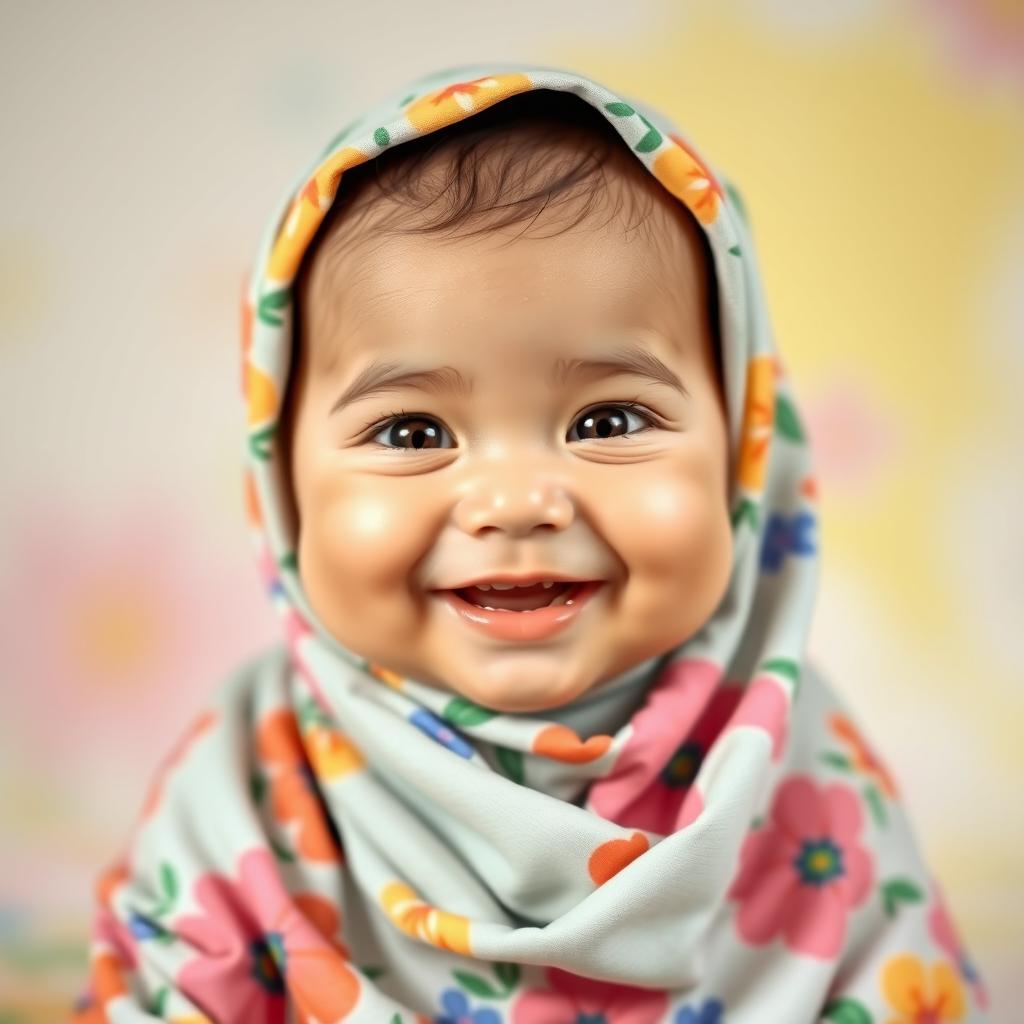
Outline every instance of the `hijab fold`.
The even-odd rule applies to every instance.
[[[87,1022],[451,1024],[767,1024],[984,1021],[987,998],[913,835],[895,783],[848,709],[805,657],[819,574],[816,485],[807,438],[769,323],[751,235],[737,191],[664,114],[573,72],[530,65],[451,68],[408,85],[347,126],[300,173],[267,226],[243,298],[243,390],[246,404],[245,489],[248,524],[267,593],[281,617],[284,641],[226,679],[162,761],[123,854],[98,879],[89,979],[72,1019]],[[729,502],[735,558],[727,592],[705,627],[674,649],[636,665],[564,707],[534,714],[501,714],[367,660],[341,646],[317,619],[300,585],[277,431],[289,375],[295,280],[301,260],[351,167],[530,89],[572,93],[607,117],[634,156],[694,216],[709,241],[716,274],[730,453]]]

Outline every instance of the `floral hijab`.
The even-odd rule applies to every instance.
[[[265,233],[243,301],[243,387],[248,417],[245,488],[249,527],[268,593],[281,616],[285,641],[225,679],[160,766],[126,848],[97,882],[89,983],[72,1014],[75,1022],[474,1024],[779,1024],[985,1022],[986,994],[917,845],[896,785],[848,710],[804,656],[819,570],[815,480],[805,431],[767,317],[751,236],[737,192],[667,117],[578,74],[552,68],[488,66],[445,70],[404,88],[343,130],[297,177]],[[735,558],[727,594],[701,631],[667,654],[636,666],[565,707],[535,715],[501,714],[364,660],[325,631],[302,593],[275,437],[289,373],[294,278],[349,167],[534,88],[571,92],[605,116],[638,161],[695,216],[709,240],[716,271],[731,460],[730,503]]]

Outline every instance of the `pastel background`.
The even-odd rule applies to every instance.
[[[823,580],[811,651],[856,709],[899,781],[924,847],[1003,1021],[1024,1002],[1024,742],[1024,433],[1020,421],[1024,355],[1024,6],[997,0],[717,0],[713,2],[551,0],[268,4],[4,3],[0,41],[0,438],[0,644],[6,672],[0,697],[0,1022],[61,1020],[84,977],[92,881],[126,838],[152,772],[211,686],[278,636],[245,536],[240,467],[244,423],[239,388],[237,301],[264,222],[294,176],[352,114],[425,70],[488,59],[563,64],[664,108],[745,193],[780,346],[810,432],[821,487]]]

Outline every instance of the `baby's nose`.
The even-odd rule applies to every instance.
[[[501,530],[515,536],[525,536],[541,525],[563,530],[572,522],[574,515],[574,504],[564,485],[552,479],[540,479],[534,474],[494,472],[487,479],[478,481],[467,495],[460,499],[455,511],[455,519],[458,526],[466,532],[475,534],[490,528]]]

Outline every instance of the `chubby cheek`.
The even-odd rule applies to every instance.
[[[299,570],[308,599],[322,621],[342,643],[360,650],[385,623],[391,629],[411,623],[412,603],[394,599],[407,590],[414,565],[429,545],[414,509],[376,481],[368,487],[353,479],[328,478],[305,493],[299,549]]]
[[[671,633],[690,634],[708,620],[727,588],[732,562],[732,533],[726,504],[714,480],[696,472],[656,473],[648,481],[641,481],[620,501],[616,516],[621,525],[618,547],[630,575],[629,606],[641,619]]]

